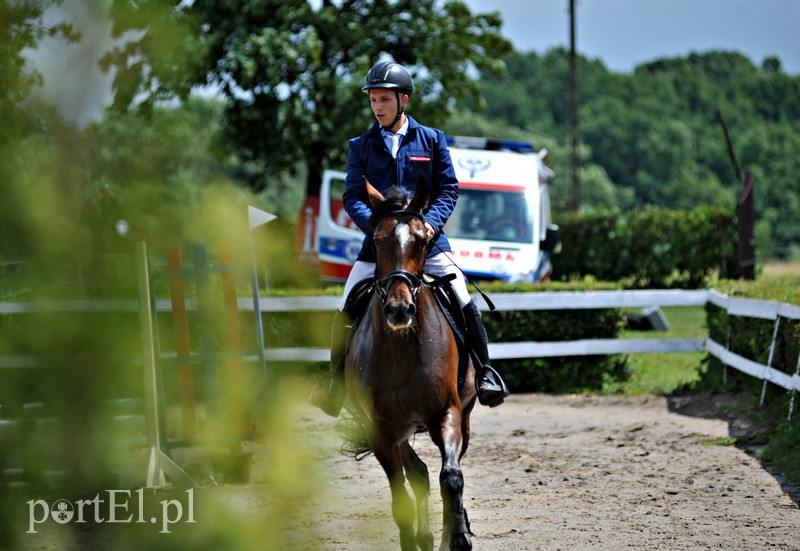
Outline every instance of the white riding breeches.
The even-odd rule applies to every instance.
[[[440,277],[449,274],[453,274],[457,277],[451,282],[461,308],[467,305],[471,300],[467,287],[466,281],[461,271],[457,268],[449,257],[445,253],[441,253],[434,256],[427,258],[423,268],[426,272]],[[374,277],[376,264],[364,261],[356,261],[345,284],[343,296],[338,306],[338,311],[343,311],[347,297],[355,284],[364,279]]]

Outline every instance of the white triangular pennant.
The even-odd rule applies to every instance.
[[[249,228],[252,229],[254,228],[272,221],[277,218],[277,216],[252,206],[248,205],[248,210]]]

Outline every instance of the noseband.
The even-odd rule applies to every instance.
[[[416,274],[407,270],[402,269],[400,270],[394,270],[381,277],[375,276],[375,289],[382,304],[385,305],[388,298],[388,291],[394,279],[401,279],[406,282],[410,289],[414,305],[416,306],[417,298],[419,294],[422,282],[421,279],[421,274]],[[424,217],[420,212],[409,210],[397,210],[388,213],[382,217],[379,222],[386,218],[404,216],[406,215],[414,217],[424,223]],[[373,247],[375,246],[373,241]]]

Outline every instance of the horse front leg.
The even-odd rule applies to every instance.
[[[467,518],[463,505],[463,491],[464,481],[459,462],[462,445],[462,418],[460,409],[453,404],[447,411],[441,423],[438,431],[434,430],[430,433],[442,456],[443,465],[440,474],[440,483],[443,505],[443,530],[441,551],[449,550],[471,550],[472,546]]]
[[[417,544],[422,551],[433,551],[433,536],[430,529],[429,520],[429,506],[430,484],[427,466],[419,457],[407,441],[401,447],[401,454],[406,476],[413,490],[416,499],[417,519],[417,529],[416,538]]]
[[[379,443],[370,441],[374,454],[384,470],[389,481],[392,497],[392,514],[400,533],[401,551],[416,551],[417,547],[414,536],[414,504],[405,487],[405,479],[403,473],[403,467],[400,450],[397,446]]]

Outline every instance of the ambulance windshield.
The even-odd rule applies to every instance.
[[[521,243],[530,243],[532,239],[533,221],[524,192],[469,189],[462,188],[459,191],[459,196],[456,207],[444,229],[448,237],[465,239],[488,240]]]

